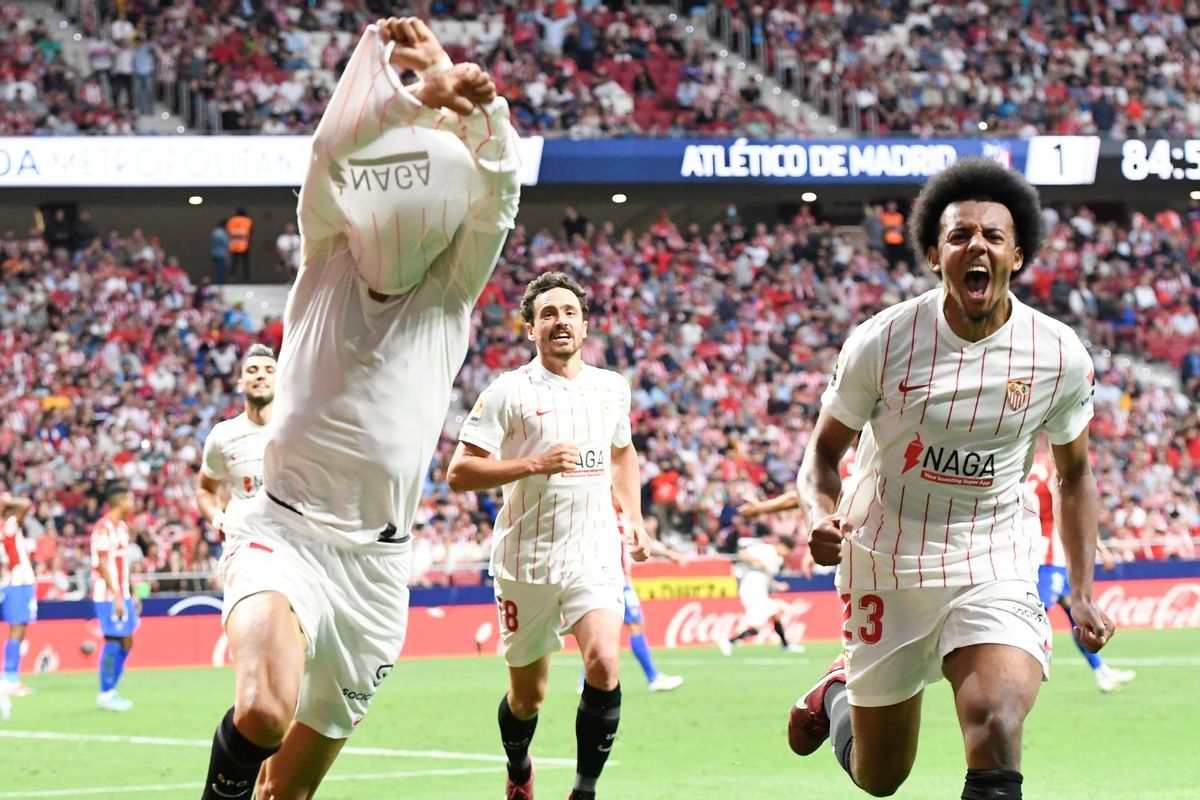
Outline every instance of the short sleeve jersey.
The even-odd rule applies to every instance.
[[[1070,327],[1021,303],[1010,294],[1011,316],[996,332],[977,342],[964,341],[951,330],[943,313],[943,289],[939,287],[881,313],[859,326],[844,343],[832,381],[822,397],[823,408],[846,426],[862,431],[857,456],[857,479],[839,501],[839,509],[854,527],[837,576],[840,589],[873,589],[970,585],[994,579],[1033,579],[1042,549],[1022,524],[1021,494],[1038,435],[1044,432],[1053,445],[1071,442],[1085,430],[1092,416],[1093,365],[1086,350]]]
[[[616,570],[620,565],[618,523],[612,501],[611,449],[629,445],[632,441],[629,417],[631,394],[627,381],[615,372],[585,365],[576,378],[568,379],[548,371],[537,358],[519,369],[500,375],[480,397],[460,433],[461,440],[507,459],[536,456],[560,441],[576,445],[582,462],[578,469],[549,476],[536,474],[504,485],[504,503],[496,521],[491,564],[493,576],[531,583],[558,583],[586,568],[589,559],[597,559]]]
[[[15,514],[4,520],[0,529],[0,539],[7,571],[6,581],[9,585],[16,586],[33,584],[36,579],[30,558],[31,547],[24,534],[20,521]]]
[[[228,483],[231,493],[231,502],[240,502],[252,496],[262,484],[263,462],[267,427],[252,422],[245,412],[235,417],[221,422],[214,426],[205,441],[204,446],[201,472],[206,477]]]
[[[125,521],[117,521],[105,515],[93,527],[90,538],[90,546],[93,577],[92,600],[97,601],[113,601],[118,594],[125,599],[131,597],[131,590],[128,557],[128,551],[130,544],[130,531]],[[109,584],[107,578],[101,569],[102,557],[107,555],[111,555],[117,582],[115,586]]]

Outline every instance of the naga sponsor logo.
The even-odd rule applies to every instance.
[[[703,602],[691,601],[679,608],[668,624],[664,639],[665,647],[672,648],[688,645],[714,644],[721,640],[729,640],[739,627],[743,614],[738,611],[721,613],[706,611]],[[814,605],[804,597],[777,602],[781,615],[781,620],[790,641],[803,641],[807,627],[804,617]],[[752,638],[753,643],[762,644],[775,639],[774,630],[764,625],[758,635]]]
[[[991,487],[995,474],[994,454],[982,455],[973,451],[962,451],[941,446],[925,445],[918,432],[905,448],[902,474],[907,473],[920,463],[922,479],[937,483],[977,487]]]
[[[1179,582],[1160,594],[1129,596],[1128,591],[1138,587],[1136,582],[1106,588],[1097,598],[1097,605],[1112,618],[1118,627],[1134,627],[1163,629],[1200,627],[1200,583],[1190,582]]]
[[[349,184],[351,189],[372,192],[394,189],[405,190],[410,189],[419,181],[422,186],[428,186],[430,173],[429,155],[427,151],[401,153],[375,158],[349,158],[344,168],[337,160],[332,162],[329,169],[331,181],[343,190]]]

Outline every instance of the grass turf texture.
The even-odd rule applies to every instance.
[[[789,753],[784,734],[788,706],[817,679],[836,652],[833,644],[814,644],[804,655],[787,655],[772,647],[741,647],[728,659],[709,648],[656,652],[660,670],[685,675],[685,685],[673,693],[650,695],[631,655],[622,656],[624,696],[620,736],[600,785],[600,797],[654,800],[778,797],[862,798],[825,748],[804,760]],[[96,678],[91,674],[29,676],[35,695],[15,700],[12,718],[0,727],[0,800],[55,797],[105,800],[128,797],[191,800],[199,796],[213,728],[232,699],[232,672],[227,669],[130,670],[120,692],[137,703],[126,715],[95,710]],[[1087,667],[1064,635],[1055,639],[1056,668],[1025,728],[1024,766],[1026,800],[1095,797],[1111,800],[1200,798],[1200,760],[1195,757],[1196,730],[1200,730],[1200,630],[1120,631],[1107,654],[1113,665],[1138,670],[1137,680],[1119,692],[1101,696]],[[495,716],[505,682],[504,664],[496,657],[401,662],[384,684],[371,713],[349,744],[356,751],[343,754],[317,796],[325,800],[436,800],[502,797],[503,775]],[[565,799],[572,781],[578,656],[557,656],[533,748],[539,799]],[[921,743],[915,769],[897,798],[957,798],[966,768],[949,690],[944,680],[926,692]],[[79,741],[88,736],[115,737],[105,741]],[[152,737],[139,744],[125,737]]]

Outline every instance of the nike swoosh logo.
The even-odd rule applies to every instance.
[[[904,381],[901,381],[898,388],[901,393],[908,393],[912,391],[928,388],[930,385],[929,383],[917,385],[906,384]]]
[[[612,747],[611,745],[607,746],[600,746],[597,748],[600,752],[604,752],[606,753],[611,751]]]
[[[214,792],[221,797],[230,798],[238,798],[245,797],[246,793],[249,789],[244,790],[235,794],[229,794],[223,791],[213,782],[210,786]]]
[[[535,410],[535,414],[539,417],[544,415],[553,411],[553,408],[548,410]]]

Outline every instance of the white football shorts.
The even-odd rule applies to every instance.
[[[745,572],[739,583],[738,591],[744,610],[743,621],[747,626],[756,628],[764,626],[772,617],[779,613],[779,605],[770,595],[770,587],[771,579],[763,572],[755,570]]]
[[[942,679],[942,659],[956,649],[979,644],[1007,644],[1030,653],[1042,665],[1043,681],[1049,678],[1052,629],[1033,582],[1020,580],[1003,580],[962,587],[854,591],[843,593],[843,643],[846,659],[848,700],[854,706],[875,707],[892,705],[911,698],[928,685]]]
[[[382,680],[391,672],[405,640],[409,598],[408,581],[411,565],[411,539],[351,547],[321,531],[301,515],[275,504],[261,491],[223,525],[229,539],[218,570],[225,583],[222,624],[240,600],[260,592],[277,591],[288,599],[307,640],[306,667],[300,690],[296,719],[328,738],[347,738],[365,716]]]
[[[560,651],[564,642],[563,636],[588,612],[599,609],[612,610],[619,618],[624,619],[624,579],[618,564],[613,564],[611,569],[599,568],[589,569],[555,584],[534,584],[497,578],[494,582],[500,633],[504,646],[505,662],[512,667],[528,666],[544,656]]]

